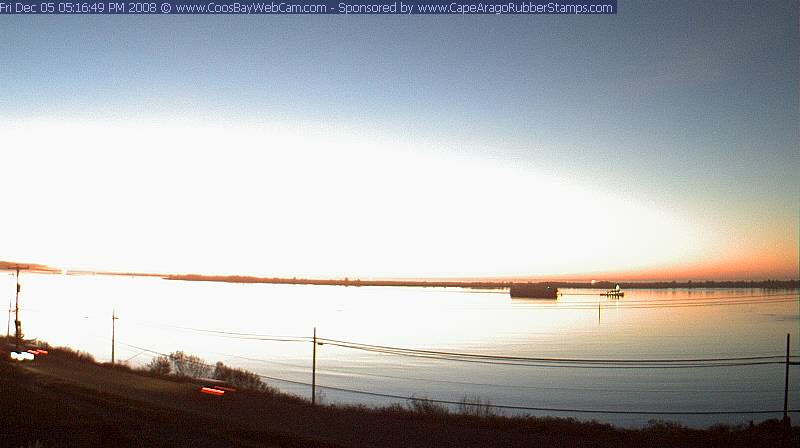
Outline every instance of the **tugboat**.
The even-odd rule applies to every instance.
[[[615,288],[610,290],[608,290],[600,295],[607,296],[613,298],[620,298],[624,296],[624,292],[620,290],[620,286],[618,283]]]

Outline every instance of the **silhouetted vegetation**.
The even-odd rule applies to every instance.
[[[181,351],[177,351],[170,354],[168,358],[171,364],[172,371],[178,376],[181,377],[204,378],[209,376],[211,372],[211,366],[197,356],[186,354]]]
[[[497,408],[492,407],[491,401],[488,400],[476,395],[463,397],[458,406],[458,412],[463,415],[467,415],[479,417],[496,417],[501,415]]]
[[[164,276],[169,280],[250,283],[313,285],[412,287],[446,287],[477,289],[503,289],[517,287],[565,288],[586,289],[613,289],[618,283],[622,289],[658,289],[681,288],[753,288],[786,289],[800,288],[800,280],[727,281],[691,281],[679,282],[675,281],[665,282],[630,282],[614,281],[580,282],[553,281],[537,282],[511,281],[437,281],[415,280],[381,280],[321,279],[273,278],[250,276],[214,276],[194,274]]]
[[[160,355],[161,356],[154,357],[145,367],[148,371],[154,374],[159,375],[166,375],[170,374],[171,370],[172,362],[168,356]]]
[[[263,382],[258,374],[242,369],[225,366],[222,362],[217,362],[214,369],[213,378],[219,380],[223,381],[232,386],[246,390],[275,393],[277,391]]]
[[[443,416],[450,413],[449,409],[444,405],[431,400],[426,397],[420,397],[412,396],[413,399],[408,401],[408,408],[415,413],[426,416]]]
[[[82,351],[73,349],[69,347],[59,347],[53,348],[46,344],[45,343],[46,347],[39,347],[48,350],[56,350],[62,355],[75,358],[79,360],[93,363],[97,363],[93,355],[87,352]]]
[[[44,447],[39,440],[34,441],[36,442],[28,442],[28,444],[24,446],[20,446],[20,448],[44,448]]]

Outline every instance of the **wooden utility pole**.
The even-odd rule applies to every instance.
[[[790,354],[790,333],[787,333],[786,338],[786,347],[785,370],[785,385],[784,394],[783,417],[783,421],[788,423],[788,400],[789,378]]]
[[[15,311],[15,328],[16,350],[19,351],[20,349],[22,336],[21,322],[19,316],[19,293],[21,288],[19,280],[20,271],[19,270],[19,266],[17,266],[16,271],[16,288]]]
[[[115,310],[112,309],[112,336],[111,357],[111,361],[112,367],[115,363],[115,322],[118,318],[115,314]]]
[[[800,362],[794,361],[793,363],[790,359],[790,334],[787,332],[786,345],[785,372],[784,404],[783,415],[783,420],[786,425],[791,426],[791,423],[788,414],[788,402],[789,380],[789,369],[790,365],[800,365]]]
[[[316,360],[317,344],[316,327],[314,327],[313,334],[313,345],[312,368],[312,392],[311,390],[312,405],[315,405],[316,399],[315,400],[316,384]]]
[[[7,339],[10,338],[10,332],[11,316],[13,308],[12,307],[13,304],[10,297],[9,299],[9,303],[7,311]],[[17,279],[17,283],[18,285],[18,281]]]

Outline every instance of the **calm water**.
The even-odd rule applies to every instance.
[[[178,350],[198,355],[210,363],[221,361],[272,377],[267,382],[287,392],[310,397],[312,343],[262,339],[253,335],[310,337],[315,326],[320,337],[373,345],[476,354],[544,358],[639,359],[671,359],[769,356],[785,356],[785,334],[792,333],[792,355],[798,355],[798,292],[754,289],[630,290],[619,300],[593,295],[598,291],[570,290],[556,301],[511,300],[507,291],[418,288],[338,287],[184,282],[145,278],[22,274],[21,315],[26,336],[87,351],[103,362],[110,359],[112,309],[117,311],[117,358],[138,366],[149,361],[155,352],[167,353]],[[323,401],[380,405],[403,400],[340,390],[344,389],[406,397],[414,395],[459,402],[464,396],[476,396],[500,405],[543,408],[632,411],[729,411],[782,410],[785,365],[745,365],[705,368],[595,368],[555,366],[549,363],[522,366],[458,361],[451,359],[411,357],[326,344],[318,347],[317,382]],[[675,420],[694,426],[779,418],[779,414],[710,415],[644,415],[547,412],[506,409],[502,413],[569,416],[637,427],[652,419]],[[790,409],[800,409],[800,368],[793,368],[790,378]],[[0,288],[13,301],[14,276],[1,275]]]

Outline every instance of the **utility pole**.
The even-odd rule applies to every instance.
[[[311,393],[312,401],[312,405],[315,405],[316,399],[315,401],[316,381],[316,360],[317,344],[316,327],[314,327],[313,334],[313,346],[312,369],[312,389]]]
[[[21,345],[22,333],[21,322],[19,316],[19,293],[21,288],[19,280],[19,265],[16,268],[16,298],[15,303],[15,328],[16,350],[19,351]]]
[[[788,414],[788,402],[789,380],[789,369],[790,365],[800,365],[800,362],[790,360],[790,333],[787,333],[786,343],[785,374],[784,402],[783,415],[783,423],[791,427],[791,423]]]
[[[112,309],[112,336],[111,357],[111,365],[114,366],[115,362],[115,322],[118,318],[115,314],[115,310]]]
[[[790,333],[787,333],[786,337],[786,341],[785,378],[784,401],[783,410],[783,419],[784,423],[788,423],[788,395],[789,377],[790,355]]]
[[[11,298],[9,298],[9,303],[7,311],[7,339],[10,338],[10,331],[11,315],[13,310],[12,306],[13,304]]]

